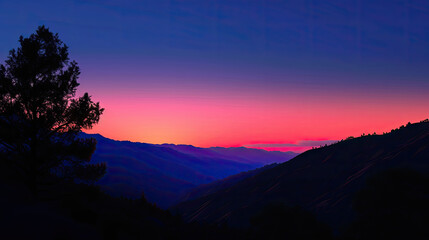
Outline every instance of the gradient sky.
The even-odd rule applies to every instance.
[[[82,71],[79,93],[88,92],[106,109],[99,124],[91,130],[113,139],[157,143],[190,144],[203,147],[214,146],[250,146],[273,150],[290,150],[301,151],[326,142],[373,132],[381,133],[404,124],[429,118],[429,1],[398,1],[359,0],[315,1],[254,1],[250,0],[140,1],[127,0],[71,1],[0,1],[0,61],[4,61],[10,49],[18,47],[18,35],[28,36],[42,23],[58,34],[70,48],[71,58],[78,62]]]

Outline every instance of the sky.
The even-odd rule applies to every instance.
[[[81,67],[79,94],[87,92],[106,109],[99,124],[87,132],[101,134],[112,139],[154,143],[190,144],[201,147],[220,146],[242,146],[285,151],[303,151],[312,147],[364,133],[383,133],[408,122],[414,122],[429,118],[429,2],[421,0],[383,1],[376,0],[284,1],[223,0],[189,1],[162,0],[146,1],[122,0],[7,1],[0,0],[0,61],[4,61],[10,49],[17,47],[19,35],[28,36],[40,25],[48,26],[51,31],[59,33],[60,39],[69,46],[70,55]]]

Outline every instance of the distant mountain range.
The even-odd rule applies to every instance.
[[[104,190],[114,196],[122,196],[132,198],[139,198],[144,191],[145,198],[161,207],[165,208],[177,203],[192,189],[203,184],[207,184],[229,176],[261,167],[268,164],[286,162],[298,154],[291,152],[272,152],[263,150],[240,147],[236,148],[223,148],[219,147],[207,148],[200,148],[188,145],[180,145],[166,144],[158,145],[125,141],[117,141],[106,138],[98,134],[82,134],[83,137],[92,137],[97,139],[97,148],[92,158],[92,162],[107,162],[107,173],[98,183]]]
[[[348,139],[332,145],[308,151],[303,153],[291,160],[274,166],[251,175],[229,183],[227,179],[223,181],[223,185],[214,184],[210,190],[210,185],[202,190],[202,194],[196,192],[196,199],[191,196],[189,201],[183,202],[170,209],[182,214],[186,221],[199,221],[215,223],[226,222],[234,226],[241,226],[249,224],[249,219],[270,203],[280,203],[290,206],[299,205],[316,214],[318,218],[329,224],[337,230],[343,226],[351,222],[355,214],[352,205],[353,199],[357,191],[363,187],[367,178],[387,169],[398,168],[414,169],[429,174],[429,121],[424,121],[414,124],[409,124],[384,135],[371,135]]]

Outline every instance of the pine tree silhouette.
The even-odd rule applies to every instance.
[[[33,192],[37,194],[37,185],[48,179],[67,179],[96,180],[104,174],[106,169],[105,164],[89,164],[91,156],[95,149],[96,139],[79,139],[78,134],[81,130],[90,128],[98,122],[103,110],[98,103],[94,103],[86,92],[82,97],[75,97],[76,90],[79,85],[77,81],[80,73],[78,65],[75,61],[70,61],[67,46],[59,39],[58,34],[54,34],[44,26],[40,26],[35,33],[26,38],[21,36],[19,40],[20,46],[16,49],[11,50],[5,64],[0,65],[0,142],[1,160],[6,162],[16,170],[29,186]]]

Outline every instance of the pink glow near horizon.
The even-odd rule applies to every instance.
[[[312,149],[312,147],[249,147],[247,148],[263,149],[261,150],[272,151],[290,152],[292,152],[301,153],[306,151]],[[317,147],[316,145],[315,147]]]
[[[99,124],[87,132],[101,134],[112,139],[127,140],[160,144],[162,143],[189,144],[201,147],[221,146],[228,147],[265,143],[295,143],[301,140],[337,140],[352,136],[357,136],[363,133],[386,132],[410,121],[417,121],[427,118],[426,96],[422,94],[403,95],[399,92],[377,94],[377,90],[365,91],[354,90],[350,91],[340,89],[324,92],[300,89],[285,91],[247,91],[243,89],[214,89],[208,90],[194,88],[186,89],[175,86],[169,89],[147,89],[143,92],[138,89],[114,90],[110,87],[93,89],[87,88],[106,110]],[[307,150],[312,146],[293,146],[291,147],[261,147],[267,150],[294,151],[301,152]]]

